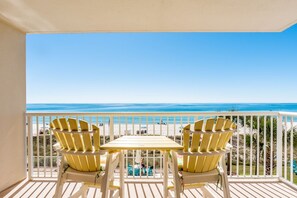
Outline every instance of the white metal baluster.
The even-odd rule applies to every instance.
[[[183,145],[183,133],[182,135],[183,130],[182,127],[183,129],[182,123],[183,125],[182,119],[183,119],[181,115],[180,120],[180,127],[181,131],[180,136],[180,144]]]
[[[169,135],[169,120],[167,115],[166,119],[167,127],[166,125],[167,129],[167,138]]]
[[[58,166],[60,162],[60,153],[58,152],[56,152],[56,162],[57,166],[56,169],[58,172]],[[55,115],[55,119],[58,119],[60,117],[56,116]],[[77,117],[77,119],[78,119],[78,118]]]
[[[103,143],[104,145],[106,141],[106,137],[105,130],[106,122],[105,117],[102,117],[103,127]]]
[[[294,133],[293,128],[293,116],[291,116],[291,126],[290,141],[290,157],[291,161],[290,166],[290,180],[293,184],[293,131]]]
[[[148,122],[148,116],[146,116],[146,127],[147,135],[149,133]]]
[[[164,168],[163,157],[164,157],[162,152],[160,151],[159,150],[160,154],[160,170],[161,168],[160,174],[160,178],[163,178],[163,174],[162,173],[164,172]]]
[[[155,117],[152,117],[153,125],[153,133],[155,136]],[[155,165],[154,164],[154,166],[155,166]]]
[[[264,119],[264,152],[263,167],[263,172],[265,178],[266,176],[266,120],[267,118],[265,114]]]
[[[274,130],[273,132],[273,123],[274,125],[273,121],[274,117],[272,116],[270,116],[270,176],[274,175],[273,174],[273,167],[274,159],[273,150],[274,146],[273,135]]]
[[[259,132],[260,128],[259,116],[257,116],[257,157],[256,155],[257,159],[257,176],[259,176],[259,165],[260,167],[259,158],[259,151],[260,153],[259,148],[259,136],[260,130]]]
[[[132,152],[132,166],[133,174],[133,178],[135,178],[135,152],[134,154],[135,150],[132,150],[133,154]]]
[[[160,135],[164,135],[162,133],[162,122],[163,124],[162,116],[160,116]]]
[[[176,116],[174,116],[174,141],[176,141]]]
[[[142,134],[141,129],[141,123],[142,119],[141,121],[142,117],[139,117],[139,134],[142,135],[141,132]]]
[[[277,155],[277,175],[280,179],[282,176],[282,165],[283,161],[282,156],[283,158],[282,148],[283,144],[282,137],[283,136],[282,129],[282,119],[283,119],[282,115],[278,115],[277,132],[277,146],[276,150],[277,154],[276,157]]]
[[[95,126],[100,127],[99,124],[100,126],[99,120],[99,116],[97,114],[95,117],[95,121],[94,125],[97,125]],[[101,129],[99,129],[100,131],[101,132]],[[101,135],[101,133],[99,134]]]
[[[155,150],[153,150],[153,166],[154,168],[153,171],[154,169],[153,174],[153,178],[156,178],[156,167],[155,154]]]
[[[89,126],[91,129],[92,125],[92,116],[89,116]]]
[[[146,163],[146,167],[147,179],[149,175],[148,173],[149,171],[149,167],[148,160],[149,162],[148,158],[149,160],[148,155],[148,150],[146,150],[146,159],[147,157]]]
[[[29,180],[31,180],[33,175],[32,176],[33,172],[34,159],[33,154],[34,156],[33,149],[34,144],[33,139],[33,131],[32,124],[33,120],[31,116],[29,116],[31,115],[27,116],[28,128],[28,172]]]
[[[37,141],[36,139],[37,147],[37,177],[41,176],[39,174],[39,134],[38,130],[39,126],[38,116],[36,116],[36,131],[37,137],[36,135],[37,139],[36,137]]]
[[[284,136],[285,134],[284,141],[284,176],[287,181],[287,115],[285,118],[285,132]]]
[[[92,125],[92,116],[89,116],[89,122],[91,128]]]
[[[52,137],[52,133],[51,132],[49,133],[50,139],[50,177],[53,177],[53,173],[52,175],[53,171],[53,154],[52,150],[53,144]],[[52,118],[53,117],[49,116],[49,123],[53,122],[52,121]]]
[[[121,130],[121,118],[122,117],[118,116],[118,121],[119,133],[119,137],[123,136],[122,135]]]
[[[233,153],[232,148],[229,154],[229,168],[230,172],[229,170],[229,176],[232,177],[232,171],[233,173],[232,167],[233,169],[232,164],[232,154],[233,156],[232,151]],[[233,139],[233,135],[232,135],[229,141],[230,145],[232,145]],[[197,121],[199,119],[197,115]],[[231,121],[233,117],[231,115]]]
[[[125,135],[127,135],[127,134],[128,130],[127,132],[128,128],[128,117],[126,115],[125,120]]]
[[[236,174],[238,178],[239,175],[239,142],[240,136],[239,135],[239,131],[237,131],[237,156],[236,165],[237,163],[236,170]],[[239,126],[239,116],[237,116],[237,126]]]
[[[252,178],[253,174],[252,170],[252,166],[253,162],[252,164],[253,156],[253,117],[251,114],[250,129],[250,175]]]
[[[135,131],[134,122],[134,115],[132,118],[132,127],[133,135],[135,135]],[[134,150],[133,153],[134,155]],[[134,170],[133,173],[134,174]],[[133,176],[134,176],[135,175],[133,175]]]
[[[45,118],[43,115],[42,119],[43,123],[43,161],[44,165],[43,163],[44,171],[44,177],[46,177],[46,142],[45,127]]]
[[[109,118],[109,133],[110,141],[114,140],[114,118],[115,117],[111,116]]]
[[[244,143],[243,150],[243,174],[245,178],[246,174],[246,116],[244,116],[244,129],[243,127],[244,131],[243,138],[244,140],[243,145]]]
[[[142,177],[142,163],[140,160],[139,167],[139,172],[140,174],[139,173],[141,179]],[[142,150],[140,150],[140,154],[142,157]],[[142,159],[141,156],[140,158]],[[136,150],[136,152],[137,152],[137,151]]]
[[[126,158],[126,178],[128,178],[129,174],[128,166],[128,162],[129,156],[128,155],[129,151],[126,151],[125,157],[126,155],[125,160]],[[132,170],[133,170],[133,169],[132,168]]]
[[[160,179],[162,177],[163,169],[163,165],[162,160],[163,162],[162,158],[163,160],[161,151],[159,151],[160,153],[159,159],[160,163],[159,161],[160,165]]]

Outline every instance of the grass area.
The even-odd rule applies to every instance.
[[[243,165],[239,165],[238,170],[238,174],[240,175],[244,175],[244,167]],[[250,165],[246,165],[245,168],[245,174],[248,178],[250,175]],[[259,167],[259,174],[260,176],[264,176],[264,167],[265,166],[261,165]],[[287,166],[287,179],[289,182],[291,178],[290,167],[291,166]],[[236,175],[237,171],[237,169],[236,165],[232,165],[232,173]],[[297,174],[296,176],[293,172],[293,183],[296,184],[297,184]],[[252,175],[255,175],[256,172],[255,172],[257,168],[255,167],[257,166],[252,166]],[[273,168],[272,175],[275,175],[276,173],[276,168]],[[284,171],[284,165],[283,168],[283,177],[285,176]],[[269,172],[267,176],[271,175],[270,174],[270,172]]]

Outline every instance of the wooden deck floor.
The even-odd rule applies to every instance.
[[[234,197],[282,197],[297,197],[297,191],[293,189],[285,184],[280,182],[255,182],[251,183],[243,182],[237,182],[235,183],[231,182],[230,184],[231,196]],[[24,181],[0,193],[0,197],[25,197],[23,198],[32,197],[51,197],[54,195],[55,187],[55,181]],[[162,197],[162,191],[163,187],[161,181],[159,184],[158,182],[152,183],[126,182],[126,197],[152,198],[156,197],[157,198]],[[76,191],[82,185],[79,183],[66,183],[64,186],[63,197],[68,197]],[[202,197],[201,191],[198,189],[193,189],[191,190],[185,190],[183,197],[191,198]],[[88,197],[93,198],[97,197],[101,197],[100,189],[90,188],[88,192]],[[222,197],[222,191],[214,185],[210,185],[209,188],[215,194],[219,197]]]

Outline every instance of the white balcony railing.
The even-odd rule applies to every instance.
[[[294,170],[294,159],[297,160],[297,113],[271,112],[217,112],[173,113],[164,113],[26,113],[27,125],[28,149],[28,172],[30,178],[55,178],[57,175],[57,162],[58,154],[54,151],[53,146],[56,141],[54,136],[48,132],[49,123],[54,119],[60,117],[72,117],[85,120],[91,123],[99,126],[101,134],[101,145],[120,136],[125,135],[164,135],[182,144],[182,140],[181,131],[182,127],[189,123],[193,123],[197,120],[220,116],[228,118],[237,123],[238,129],[229,142],[233,145],[233,150],[227,157],[228,173],[231,178],[277,178],[293,186],[297,183],[297,177],[294,173],[297,167]],[[160,152],[155,150],[151,151],[148,150],[141,153],[143,163],[146,168],[140,171],[135,163],[136,151],[130,151],[126,153],[126,177],[139,178],[160,178],[162,175],[162,156]]]

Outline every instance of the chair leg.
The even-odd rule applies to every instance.
[[[111,175],[110,167],[112,159],[112,154],[108,154],[107,156],[106,163],[105,173],[102,180],[101,186],[102,198],[107,198],[108,196],[108,192],[110,181],[110,173]]]
[[[56,185],[56,189],[55,193],[54,198],[61,198],[62,196],[63,186],[65,182],[65,179],[63,177],[59,177]]]
[[[102,198],[108,198],[108,189],[109,185],[106,183],[110,183],[108,181],[108,177],[106,174],[102,180],[102,183],[101,188]]]
[[[168,187],[167,189],[168,185],[168,154],[166,150],[164,153],[163,151],[163,167],[164,165],[163,172],[163,189],[164,187],[163,193],[165,198],[169,197],[168,196]]]
[[[124,189],[125,191],[124,175],[124,170],[125,172],[124,167],[125,162],[124,155],[124,151],[121,151],[120,154],[120,160],[119,165],[120,163],[120,190],[119,190],[120,192],[119,193],[121,198],[124,198],[125,194],[125,193]]]
[[[110,190],[109,198],[113,198],[114,190]]]
[[[64,159],[63,156],[60,162],[58,177],[58,180],[56,184],[56,189],[55,193],[54,198],[60,198],[62,197],[63,185],[65,182],[65,178],[63,174]]]
[[[88,188],[87,184],[86,186],[85,184],[82,188],[82,198],[87,198]]]
[[[230,198],[231,197],[230,192],[228,179],[226,173],[224,173],[223,177],[223,181],[222,182],[224,194],[224,198]]]
[[[228,179],[227,174],[226,164],[225,163],[223,158],[221,164],[224,171],[223,175],[222,176],[222,181],[224,196],[224,198],[229,198],[231,197],[230,192]]]
[[[181,190],[181,184],[179,178],[178,171],[177,156],[176,152],[172,152],[173,169],[173,173],[174,185],[174,194],[175,198],[180,198]]]
[[[201,188],[203,195],[204,198],[208,198],[207,197],[211,198],[215,198],[215,196],[204,186],[201,187]]]
[[[80,198],[78,197],[82,196],[82,198],[86,198],[87,197],[88,187],[88,186],[83,183],[81,187],[76,193],[71,196],[71,198]]]
[[[168,197],[170,198],[174,198],[174,192],[173,192],[169,190],[168,193]]]
[[[110,195],[113,195],[109,197],[113,198],[117,198],[120,197],[120,191],[118,190],[112,190],[111,192],[110,190]]]

